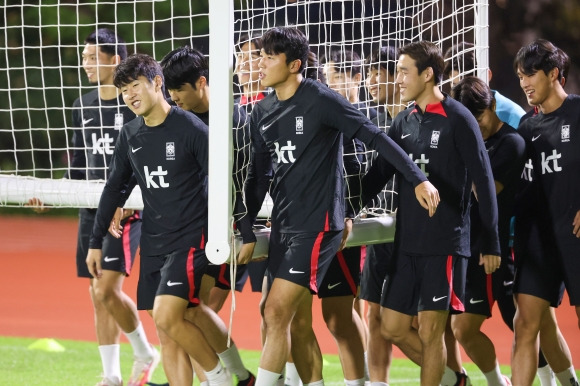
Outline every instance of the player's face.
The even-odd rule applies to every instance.
[[[539,106],[547,99],[551,91],[551,79],[541,70],[531,75],[527,75],[518,70],[517,73],[519,79],[520,85],[526,96],[528,104],[532,106]]]
[[[145,76],[139,76],[137,79],[121,87],[121,91],[125,104],[137,115],[147,117],[157,103],[159,98],[158,91],[160,87],[161,77],[156,77],[152,83]]]
[[[358,89],[358,85],[356,81],[348,74],[344,72],[337,71],[335,66],[335,62],[330,61],[325,64],[323,68],[323,72],[327,80],[327,83],[330,88],[336,91],[344,97],[350,100],[351,93],[356,93],[355,89]]]
[[[270,87],[275,88],[288,80],[291,74],[290,68],[294,62],[287,64],[286,61],[286,56],[284,53],[278,54],[266,54],[263,49],[261,51],[259,65],[260,70],[259,75],[262,87]]]
[[[486,140],[493,134],[496,128],[496,124],[497,120],[495,119],[496,113],[492,110],[488,108],[483,111],[476,119],[478,123],[483,139]]]
[[[419,98],[426,89],[426,84],[419,73],[414,59],[407,55],[405,53],[399,57],[397,64],[397,73],[396,82],[400,89],[401,101],[405,103],[413,101]]]
[[[389,73],[387,69],[380,67],[379,69],[375,68],[370,69],[368,73],[365,84],[368,92],[374,102],[378,104],[399,104],[400,96],[400,91],[398,86],[395,82],[395,77]]]
[[[82,66],[91,84],[109,85],[113,85],[113,73],[116,66],[117,65],[116,56],[101,52],[100,48],[98,49],[96,45],[90,44],[86,44],[82,52]]]
[[[253,43],[247,42],[242,45],[236,57],[236,73],[238,77],[238,80],[241,86],[247,86],[259,82],[259,69],[258,65],[260,60],[260,51],[254,48]]]
[[[181,85],[179,89],[168,89],[171,100],[175,102],[177,106],[185,110],[190,111],[198,112],[202,112],[204,111],[199,111],[202,104],[202,93],[200,89],[196,89],[189,83],[185,83],[187,84]]]

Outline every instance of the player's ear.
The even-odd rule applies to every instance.
[[[298,73],[300,69],[302,62],[300,59],[296,59],[290,63],[290,71],[294,73]]]
[[[427,67],[423,72],[424,79],[426,83],[434,79],[434,72],[432,67]]]
[[[207,84],[207,78],[204,76],[200,76],[196,82],[196,89],[200,89],[205,87]]]
[[[161,76],[160,75],[156,75],[153,80],[153,83],[155,87],[155,90],[156,92],[162,89],[163,84],[163,80]]]

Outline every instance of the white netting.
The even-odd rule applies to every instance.
[[[129,52],[146,52],[159,60],[174,47],[191,44],[205,53],[209,52],[209,9],[207,1],[91,1],[77,2],[45,1],[40,2],[6,0],[2,10],[4,21],[0,26],[0,172],[5,178],[0,179],[0,206],[21,206],[32,197],[45,197],[47,204],[65,207],[95,206],[98,201],[98,183],[91,182],[86,199],[77,197],[85,194],[77,182],[69,184],[60,180],[69,167],[69,159],[72,149],[70,129],[73,100],[95,88],[87,82],[80,63],[84,37],[98,27],[107,27],[116,31],[127,43]],[[434,41],[444,50],[461,41],[473,42],[479,58],[484,57],[487,49],[487,26],[482,14],[487,12],[487,1],[465,0],[446,1],[436,0],[367,1],[355,0],[330,1],[314,0],[244,0],[235,2],[234,41],[242,46],[247,34],[257,36],[275,25],[295,25],[306,32],[314,52],[320,57],[328,56],[331,49],[356,52],[363,62],[374,48],[387,45],[399,46],[422,39]],[[367,105],[373,105],[364,85],[367,67],[363,66],[359,100]],[[234,97],[243,99],[243,86],[239,77],[234,76]],[[373,159],[370,153],[361,158],[363,173],[366,169],[365,161]],[[243,52],[230,53],[242,60]],[[480,65],[485,66],[487,61],[478,60]],[[220,76],[212,71],[212,78]],[[17,183],[23,177],[25,182]]]

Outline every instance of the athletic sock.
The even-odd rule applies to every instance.
[[[305,384],[303,385],[306,386],[324,386],[324,382],[322,378],[321,380],[312,382]]]
[[[362,379],[350,380],[345,379],[344,381],[346,386],[364,386],[365,382],[365,378],[360,378]]]
[[[278,379],[279,379],[281,374],[280,373],[276,373],[260,368],[258,368],[255,386],[270,386],[274,384],[277,384]]]
[[[447,366],[445,366],[444,373],[441,381],[441,385],[445,386],[448,385],[455,385],[457,381],[457,377],[455,371],[451,369]]]
[[[204,371],[208,383],[212,385],[232,385],[232,381],[231,376],[227,370],[227,369],[223,367],[219,359],[217,365],[213,370],[209,371]]]
[[[99,349],[101,359],[103,368],[103,376],[113,381],[121,381],[122,379],[120,363],[120,344],[113,344],[111,345],[102,345],[98,347]]]
[[[371,381],[370,386],[389,386],[389,384],[388,383],[380,382],[372,382]]]
[[[238,350],[236,346],[232,343],[230,347],[226,350],[218,355],[221,360],[224,364],[227,369],[233,374],[237,376],[238,380],[245,380],[249,378],[250,374],[244,365],[241,358]]]
[[[571,367],[561,372],[555,374],[561,385],[566,386],[578,386],[579,384],[573,366],[571,366]]]
[[[152,358],[154,354],[153,353],[153,349],[149,343],[146,335],[145,331],[141,322],[140,321],[138,327],[132,332],[125,334],[131,345],[133,349],[135,356],[139,358]]]
[[[370,376],[368,368],[368,354],[366,350],[364,353],[364,368],[365,380],[368,381],[370,380]]]
[[[202,381],[204,382],[200,382],[200,386],[209,386],[209,382],[207,381]]]
[[[278,386],[285,386],[285,373],[282,373],[278,378],[275,385]]]
[[[549,365],[544,365],[546,366],[539,367],[537,371],[537,375],[540,381],[541,386],[557,386],[557,385],[554,372],[552,370]]]
[[[301,384],[301,380],[296,368],[295,364],[291,362],[286,362],[285,369],[285,385],[288,386],[300,386]]]
[[[503,376],[501,373],[500,368],[498,363],[496,361],[496,365],[494,369],[488,372],[484,373],[483,373],[487,381],[488,385],[489,386],[505,386],[505,381]]]

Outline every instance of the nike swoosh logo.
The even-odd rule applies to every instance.
[[[412,134],[403,134],[402,136],[401,134],[401,139],[405,139],[407,137],[411,135]]]
[[[432,302],[437,302],[447,297],[448,296],[436,297],[434,296],[432,300],[434,301]]]
[[[274,122],[270,123],[269,125],[263,125],[261,130],[264,131],[268,129],[273,123]]]
[[[293,274],[297,274],[306,273],[302,271],[297,271],[292,268],[290,268],[289,273]]]
[[[141,149],[143,147],[138,147],[140,148],[134,148],[130,149],[132,150],[132,153],[134,153]]]
[[[512,285],[513,283],[513,281],[503,281],[503,286],[507,286],[505,287]]]
[[[167,286],[174,286],[184,284],[181,282],[173,282],[170,280],[167,281]]]
[[[117,260],[119,260],[119,258],[117,257],[110,257],[106,256],[104,259],[105,262],[109,262]]]
[[[472,297],[470,300],[470,304],[477,304],[483,302],[483,299],[479,300],[474,300]]]
[[[328,284],[328,287],[326,287],[330,290],[336,287],[342,283],[340,282],[336,283],[331,285],[332,284]]]
[[[541,135],[542,134],[535,136],[532,137],[531,141],[536,141]]]
[[[94,118],[90,118],[88,119],[84,119],[82,120],[83,126],[92,121]]]

